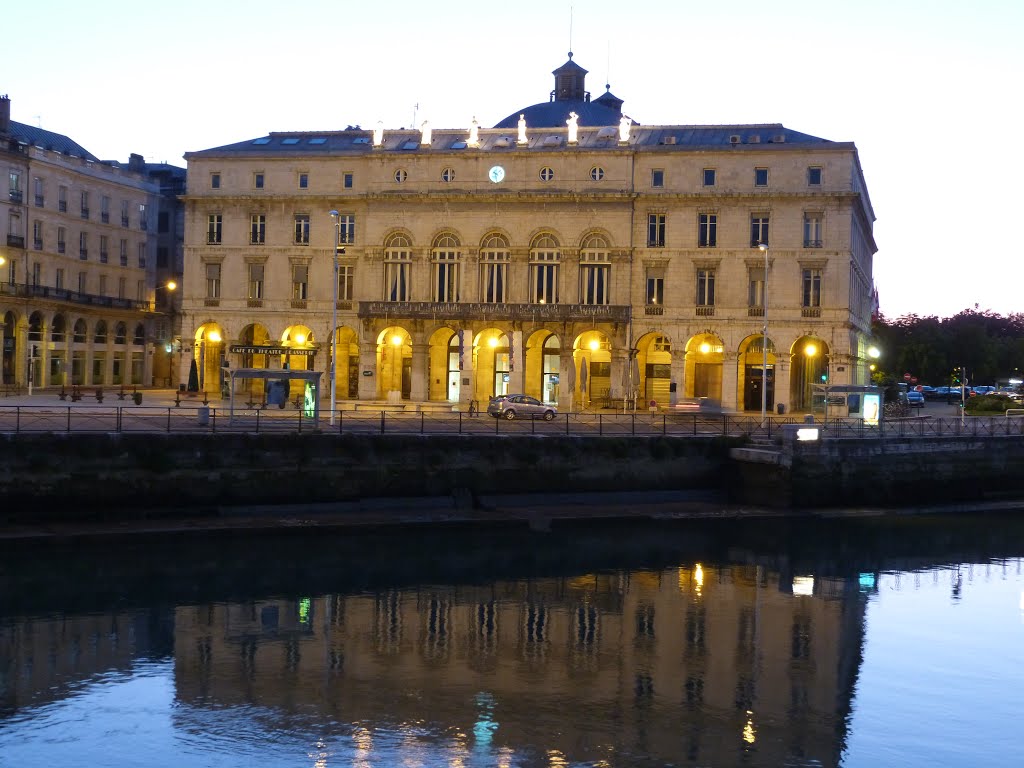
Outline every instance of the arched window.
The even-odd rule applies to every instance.
[[[64,315],[56,315],[53,320],[51,328],[51,342],[64,342],[66,333],[66,320]]]
[[[460,264],[461,256],[460,244],[457,238],[448,232],[436,238],[432,248],[433,296],[433,302],[455,302],[459,301]]]
[[[140,323],[135,326],[133,338],[133,344],[139,346],[145,345],[145,330],[144,325]]]
[[[107,341],[107,323],[103,320],[99,320],[95,326],[94,343],[99,344],[105,344]]]
[[[559,280],[559,269],[561,256],[560,247],[554,237],[549,234],[545,234],[536,237],[531,247],[530,258],[530,301],[534,303],[549,304],[555,304],[559,302],[558,284]]]
[[[125,345],[127,338],[127,328],[125,322],[119,322],[115,325],[114,338],[114,343],[120,345]]]
[[[399,233],[389,238],[385,245],[384,272],[384,301],[411,301],[411,243],[407,237]]]
[[[39,312],[33,312],[29,319],[28,336],[28,341],[42,341],[43,335],[43,315]]]
[[[80,319],[75,322],[73,329],[73,343],[86,343],[87,339],[87,325],[83,319]]]
[[[610,254],[607,240],[602,235],[592,234],[584,238],[580,253],[580,304],[605,305],[610,303]]]
[[[480,291],[481,300],[486,303],[505,303],[508,299],[507,289],[508,281],[508,267],[510,259],[510,249],[508,241],[504,236],[496,233],[484,238],[480,251],[480,278],[481,282]]]

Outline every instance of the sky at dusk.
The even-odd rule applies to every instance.
[[[609,82],[625,113],[644,125],[773,123],[831,140],[856,142],[876,217],[874,275],[883,314],[891,318],[909,314],[949,316],[969,307],[1005,314],[1024,312],[1023,238],[1010,233],[1021,210],[1024,152],[1019,117],[1024,111],[1024,2],[1004,0],[863,0],[697,3],[523,0],[507,3],[390,2],[185,0],[169,4],[99,0],[89,3],[42,0],[5,6],[0,91],[12,100],[12,119],[67,135],[100,158],[125,161],[133,151],[151,161],[185,165],[184,153],[241,141],[275,131],[344,129],[347,125],[409,127],[428,119],[435,129],[468,126],[475,116],[485,128],[527,105],[546,100],[554,82],[551,71],[565,62],[571,44],[575,62],[588,70],[587,85],[595,99]]]

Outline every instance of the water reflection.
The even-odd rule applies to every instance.
[[[951,597],[959,597],[970,563],[998,552],[1021,552],[1021,526],[1001,519],[980,533],[976,523],[929,520],[912,529],[905,524],[824,522],[803,526],[729,523],[660,526],[644,529],[491,536],[432,534],[405,541],[379,537],[201,542],[193,539],[136,548],[22,552],[6,560],[0,629],[0,754],[30,748],[50,765],[72,764],[82,753],[62,740],[109,726],[102,713],[56,714],[54,707],[107,690],[155,659],[168,661],[149,673],[165,677],[168,701],[153,704],[152,717],[167,717],[174,738],[147,732],[147,744],[119,746],[151,753],[149,765],[311,765],[411,766],[840,765],[865,636],[865,612],[883,571],[948,567]],[[82,578],[65,581],[51,574],[61,561]],[[60,720],[61,738],[38,735],[39,726]]]

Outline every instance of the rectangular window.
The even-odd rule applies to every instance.
[[[66,252],[66,229],[63,227],[58,227],[57,234],[57,249],[58,253],[62,254]]]
[[[308,245],[310,241],[310,216],[306,214],[301,214],[294,217],[294,242],[297,244]]]
[[[146,292],[146,282],[143,280],[138,280],[136,286],[136,301],[141,302],[145,300]],[[165,299],[167,298],[165,295]]]
[[[703,170],[703,186],[708,187],[712,187],[716,185],[716,170],[707,168]]]
[[[42,179],[36,176],[33,181],[35,203],[36,207],[43,207],[45,202],[44,187],[44,183]]]
[[[653,169],[651,179],[652,187],[657,188],[662,188],[664,185],[664,170],[660,169]]]
[[[58,191],[58,210],[61,212],[67,212],[67,199],[68,189],[64,186],[59,186]]]
[[[78,274],[78,292],[82,294],[86,294],[87,282],[87,273],[81,270]]]
[[[38,220],[33,220],[33,245],[36,250],[42,250],[43,246],[43,228],[42,221]]]
[[[754,314],[763,314],[765,292],[765,271],[763,267],[757,268],[750,268],[748,272],[748,307],[763,310]]]
[[[255,300],[259,300],[264,298],[264,278],[265,264],[249,264],[248,289],[248,299]]]
[[[84,260],[88,258],[88,233],[84,232],[80,232],[80,259]]]
[[[99,257],[100,263],[107,263],[109,258],[108,245],[108,236],[101,234],[99,246],[100,252]]]
[[[9,171],[9,198],[12,203],[20,204],[22,201],[22,193],[20,185],[20,173],[13,171]]]
[[[342,244],[350,244],[354,243],[355,222],[355,216],[350,214],[343,214],[338,216],[339,236],[339,242]]]
[[[122,299],[126,298],[126,278],[121,276],[118,280],[118,298]]]
[[[56,290],[60,291],[64,290],[65,286],[65,270],[62,268],[58,268],[55,272],[55,277],[54,286]]]
[[[717,214],[699,214],[699,222],[698,247],[717,247]]]
[[[646,305],[664,305],[664,275],[662,269],[652,270],[648,270],[646,281]]]
[[[107,196],[101,196],[101,223],[109,223],[110,217],[110,198]]]
[[[822,182],[822,167],[812,166],[808,168],[807,177],[809,186],[820,186]]]
[[[713,306],[715,303],[715,270],[702,269],[697,271],[696,298],[696,306]]]
[[[648,219],[648,247],[665,247],[666,225],[666,214],[649,214]]]
[[[146,268],[147,256],[147,243],[144,241],[139,243],[138,250],[138,268],[142,269]]]
[[[751,219],[751,232],[750,247],[757,247],[761,244],[769,245],[769,216],[766,214],[752,214]]]
[[[255,173],[254,176],[254,187],[257,189],[264,189],[264,173]]]
[[[498,249],[481,251],[481,300],[486,303],[505,303],[507,299],[507,278],[509,251],[500,248]]]
[[[266,224],[265,215],[261,214],[255,214],[251,216],[251,221],[250,244],[265,244],[266,228]]]
[[[308,266],[297,264],[292,266],[292,300],[306,300],[308,297]]]
[[[558,288],[558,264],[542,263],[531,264],[531,302],[543,304],[557,304],[559,299]]]
[[[139,228],[145,232],[148,228],[147,205],[141,202],[138,207],[139,217]]]
[[[123,200],[121,206],[121,227],[129,227],[129,204],[127,200]]]
[[[207,244],[222,244],[222,214],[210,214],[208,217],[208,221]]]
[[[353,182],[354,176],[352,172],[345,172],[343,175],[343,185],[345,189],[351,189],[353,186]]]
[[[308,187],[309,177],[308,173],[300,173],[298,177],[298,185],[300,189],[307,189]]]
[[[458,302],[460,298],[459,285],[459,264],[457,251],[438,251],[434,252],[433,267],[433,302]]]
[[[822,275],[820,269],[804,269],[802,272],[802,307],[806,308],[817,307],[821,307],[821,283]]]
[[[354,266],[350,265],[340,265],[338,268],[338,280],[337,297],[339,301],[352,301],[354,293]]]
[[[394,256],[385,262],[385,301],[402,302],[410,300],[410,286],[409,282],[411,263],[404,258]]]
[[[219,189],[221,185],[221,177],[220,173],[212,173],[210,177],[211,185],[211,189]]]
[[[755,168],[754,175],[754,184],[758,187],[764,187],[768,185],[768,168]]]
[[[170,221],[170,216],[168,211],[160,211],[158,214],[158,233],[163,234],[169,233],[170,229],[169,225]]]
[[[205,265],[206,279],[206,298],[215,299],[219,299],[221,292],[221,265],[218,263],[208,263]]]
[[[821,248],[823,244],[822,239],[822,214],[818,212],[809,212],[804,214],[804,248]]]
[[[580,299],[581,304],[592,305],[606,305],[610,303],[609,293],[610,285],[610,264],[604,263],[584,263],[580,265],[581,293]]]
[[[119,260],[121,266],[127,266],[128,262],[128,243],[127,239],[121,239],[119,249]]]
[[[32,285],[37,287],[41,285],[42,269],[42,265],[37,262],[32,265]]]
[[[90,215],[89,200],[89,191],[81,191],[80,198],[81,204],[80,206],[82,219],[89,219]]]
[[[98,295],[104,297],[108,295],[107,288],[107,276],[104,274],[100,274],[98,280]]]

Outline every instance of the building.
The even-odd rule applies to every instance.
[[[167,197],[139,155],[132,155],[127,164],[100,160],[66,136],[10,120],[11,100],[0,96],[0,163],[6,171],[7,189],[0,198],[0,336],[2,340],[2,382],[5,388],[151,385],[155,358],[171,358],[166,351],[170,338],[156,339],[156,300],[160,295],[156,281],[157,237],[153,224],[163,223]]]
[[[868,383],[866,352],[872,308],[873,215],[855,145],[817,138],[778,125],[642,126],[622,113],[622,102],[609,91],[593,101],[585,87],[586,72],[569,57],[546,101],[513,112],[493,128],[433,129],[427,122],[416,128],[277,133],[189,154],[183,310],[203,390],[218,392],[221,366],[334,369],[340,400],[446,402],[465,407],[499,393],[524,392],[567,409],[673,403],[679,397],[711,397],[739,410],[809,409],[814,383]],[[332,328],[336,334],[336,366],[329,359]]]

